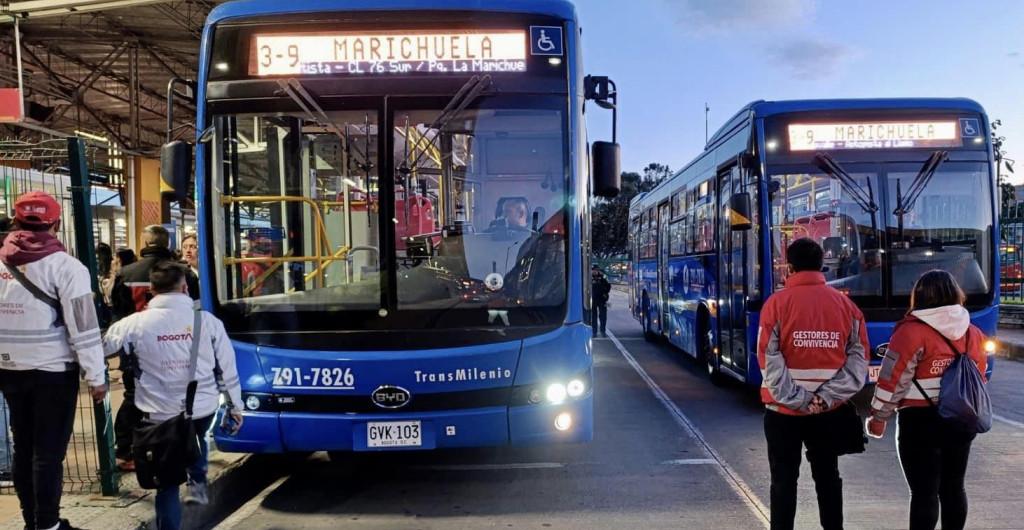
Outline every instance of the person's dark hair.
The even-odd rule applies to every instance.
[[[9,232],[13,225],[13,219],[6,215],[0,214],[0,232]]]
[[[143,241],[146,247],[156,247],[169,248],[170,244],[170,235],[168,230],[164,227],[160,225],[149,225],[143,229]]]
[[[180,291],[180,286],[186,275],[187,269],[184,265],[168,260],[164,260],[154,264],[149,275],[152,293],[161,294]]]
[[[113,251],[109,244],[101,242],[96,245],[96,255],[98,267],[98,273],[101,278],[107,278],[111,273],[113,258]]]
[[[124,267],[133,263],[137,262],[137,257],[135,253],[132,249],[128,248],[119,248],[116,252],[116,256],[118,257],[121,266]]]
[[[920,310],[953,305],[963,305],[967,298],[950,272],[935,269],[927,272],[918,278],[911,293],[909,312]]]
[[[786,253],[787,261],[792,267],[794,272],[809,271],[821,271],[824,265],[824,255],[822,247],[816,242],[809,238],[801,238],[790,244]]]

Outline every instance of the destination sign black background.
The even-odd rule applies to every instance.
[[[549,56],[530,56],[529,26],[564,26],[564,21],[557,18],[498,13],[432,12],[391,12],[386,13],[331,14],[317,13],[317,20],[309,20],[304,16],[281,16],[234,20],[216,26],[208,78],[210,82],[220,81],[270,79],[283,76],[258,76],[250,74],[250,65],[255,56],[254,39],[255,34],[299,34],[303,33],[401,31],[520,30],[526,32],[526,72],[486,72],[495,77],[526,77],[565,81],[568,57],[563,56],[561,65],[554,66],[549,63]],[[341,78],[370,77],[390,78],[407,77],[470,76],[477,72],[455,71],[442,72],[412,71],[407,73],[389,73],[339,74]],[[228,64],[226,71],[213,67],[218,64]],[[331,75],[317,74],[309,77],[331,77]],[[563,31],[565,40],[570,38],[567,32]],[[563,43],[567,53],[569,43]]]

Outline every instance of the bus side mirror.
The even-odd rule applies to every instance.
[[[591,150],[593,187],[595,196],[606,198],[614,198],[619,194],[621,186],[621,172],[620,145],[614,142],[594,141]]]
[[[591,147],[593,190],[595,196],[606,198],[613,198],[618,195],[621,187],[621,172],[620,147],[617,141],[617,90],[614,81],[605,76],[595,76],[587,75],[584,80],[584,96],[586,100],[594,101],[599,107],[612,111],[612,142],[594,141]]]
[[[748,192],[735,193],[730,197],[728,205],[731,230],[738,231],[750,230],[752,227],[752,222],[751,218],[752,214],[751,196]]]
[[[181,204],[189,198],[189,185],[191,180],[192,148],[191,144],[180,140],[176,140],[164,144],[161,149],[161,177],[165,184],[172,188],[176,199]]]

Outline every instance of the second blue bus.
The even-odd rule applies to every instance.
[[[965,292],[972,321],[991,337],[997,327],[999,292],[997,193],[988,118],[979,103],[965,99],[867,99],[853,100],[758,101],[743,108],[710,139],[701,155],[653,190],[632,200],[630,214],[632,262],[631,306],[647,337],[662,337],[704,363],[713,380],[730,377],[758,386],[762,380],[755,353],[759,311],[766,298],[783,286],[787,273],[785,249],[795,239],[812,238],[824,247],[827,282],[854,300],[866,316],[873,358],[869,376],[875,381],[894,324],[905,315],[913,282],[928,269],[944,269],[953,273]],[[747,205],[749,219],[738,219],[730,205]]]

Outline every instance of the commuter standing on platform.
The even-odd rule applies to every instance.
[[[70,529],[70,523],[59,518],[63,478],[63,464],[74,423],[80,375],[83,371],[93,400],[102,401],[107,391],[102,345],[95,309],[90,272],[84,265],[67,253],[55,235],[60,226],[61,206],[50,195],[40,192],[28,192],[15,202],[16,229],[9,234],[0,250],[0,297],[4,310],[0,331],[0,385],[9,406],[14,443],[14,461],[13,478],[26,528],[41,530]]]
[[[111,354],[124,349],[134,350],[139,365],[134,373],[136,388],[136,405],[147,423],[161,423],[185,411],[186,389],[193,378],[198,383],[194,399],[192,420],[200,443],[200,458],[188,468],[186,503],[206,505],[209,501],[206,472],[208,449],[205,436],[220,405],[222,393],[227,406],[224,428],[232,434],[242,427],[242,412],[234,406],[242,402],[239,377],[235,365],[235,353],[221,321],[211,314],[197,310],[186,291],[185,280],[188,270],[184,264],[164,261],[154,265],[150,273],[153,297],[147,310],[130,316],[114,324],[104,338],[106,352]],[[176,530],[181,527],[182,514],[178,483],[160,488],[155,498],[158,530]],[[198,341],[194,367],[191,358],[193,341]]]
[[[144,310],[152,297],[149,276],[153,266],[162,261],[175,261],[175,256],[169,247],[170,233],[161,225],[152,225],[145,228],[143,232],[144,247],[140,252],[141,258],[133,264],[123,267],[116,277],[111,294],[111,303],[115,322],[136,312]],[[135,390],[132,372],[135,360],[130,353],[121,353],[120,364],[125,391],[124,399],[117,413],[115,421],[116,455],[118,467],[123,471],[130,471],[134,469],[131,453],[132,432],[142,418],[134,403]],[[185,279],[188,289],[188,295],[197,300],[199,295],[198,281],[193,273],[189,272]]]
[[[594,337],[600,335],[607,336],[606,330],[607,322],[607,306],[609,299],[611,290],[611,286],[607,279],[599,267],[595,265],[592,268],[592,325]]]
[[[835,433],[842,431],[843,412],[850,412],[857,427],[860,421],[853,412],[838,409],[862,388],[867,377],[869,347],[864,317],[855,304],[838,291],[826,285],[823,269],[823,249],[808,237],[791,243],[785,254],[792,273],[786,279],[785,288],[769,297],[763,308],[758,336],[758,359],[763,378],[761,396],[766,408],[764,424],[771,478],[770,493],[771,529],[793,529],[797,505],[797,487],[802,451],[805,446],[816,488],[821,526],[827,530],[843,528],[842,482],[838,466],[839,449]]]

